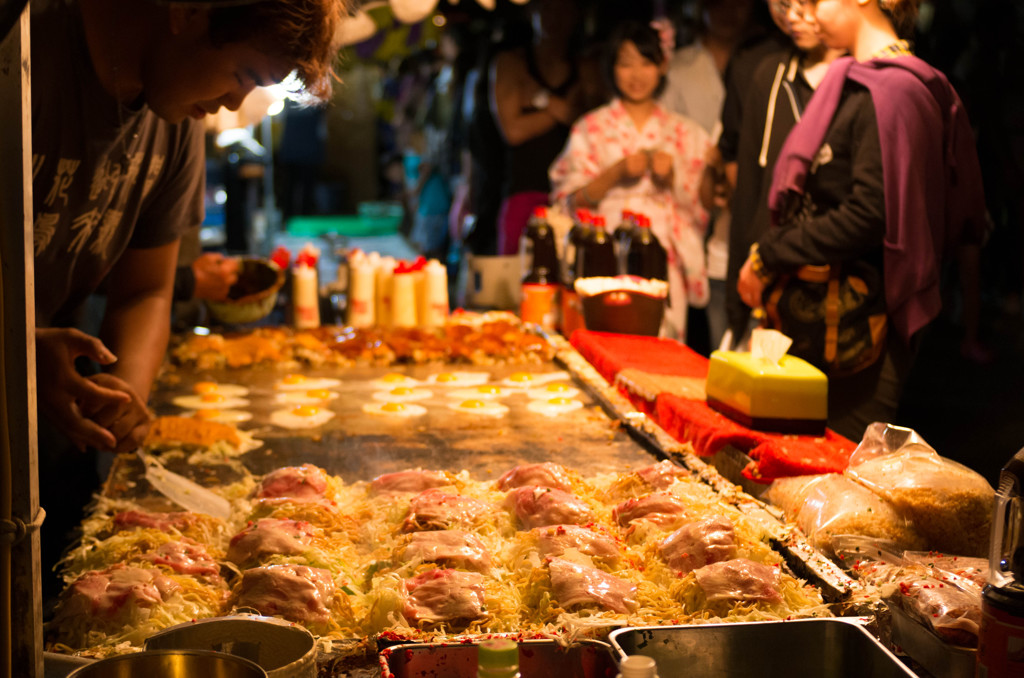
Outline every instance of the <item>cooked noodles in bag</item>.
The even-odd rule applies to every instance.
[[[864,439],[852,456],[846,475],[881,496],[925,538],[928,550],[968,556],[984,556],[987,552],[991,521],[995,504],[995,492],[983,476],[963,465],[941,456],[910,429],[875,423],[868,427]]]
[[[840,535],[858,535],[883,540],[894,550],[916,550],[923,547],[923,540],[913,527],[884,500],[873,492],[840,474],[826,474],[777,479],[766,492],[766,498],[785,512],[805,534],[813,546],[829,556],[834,555],[833,540]]]

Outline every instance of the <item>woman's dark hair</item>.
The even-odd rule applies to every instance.
[[[615,81],[615,65],[620,49],[625,42],[632,42],[643,57],[647,60],[659,66],[664,63],[665,57],[657,31],[648,24],[636,21],[629,21],[622,24],[613,31],[607,42],[604,61],[604,74],[611,88],[619,98],[623,96]],[[667,77],[663,73],[653,93],[652,98],[658,98],[665,89],[667,82]]]
[[[904,39],[911,39],[913,35],[920,4],[920,0],[880,0],[879,5],[883,12],[888,15],[898,36]]]

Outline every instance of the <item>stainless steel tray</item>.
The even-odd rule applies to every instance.
[[[974,678],[977,656],[977,649],[958,647],[948,644],[898,607],[892,607],[892,644],[931,674],[935,678]]]
[[[520,673],[524,676],[550,676],[560,678],[606,678],[617,673],[611,647],[605,643],[593,640],[583,640],[564,646],[552,640],[519,640]],[[428,644],[422,643],[397,645],[384,649],[379,655],[381,675],[386,678],[477,678],[477,644],[467,643]]]
[[[659,678],[912,678],[917,676],[856,621],[842,618],[831,618],[778,622],[764,622],[655,627],[639,627],[614,630],[608,638],[620,658],[638,653],[655,658]]]

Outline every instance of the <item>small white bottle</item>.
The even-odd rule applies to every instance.
[[[477,678],[520,678],[518,643],[509,639],[494,639],[481,642],[478,646],[478,663]]]
[[[620,673],[617,674],[617,678],[658,678],[656,663],[654,659],[650,657],[641,655],[633,655],[625,658],[620,664]]]
[[[307,329],[320,327],[318,280],[316,267],[298,263],[292,270],[293,326],[298,329]]]
[[[447,269],[436,259],[430,259],[423,269],[422,287],[418,295],[418,317],[420,326],[426,328],[444,327],[447,318],[449,309],[448,294]]]

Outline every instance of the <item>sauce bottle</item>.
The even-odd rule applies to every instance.
[[[618,271],[614,242],[606,230],[604,217],[596,214],[593,218],[593,228],[583,246],[583,257],[581,269],[579,273],[579,277],[595,277],[602,276],[613,277],[617,275]]]
[[[591,216],[588,210],[582,209],[576,211],[573,225],[567,235],[564,251],[564,259],[563,286],[561,292],[561,330],[564,336],[570,337],[576,329],[582,329],[584,325],[581,306],[579,297],[574,288],[574,281],[580,275],[583,257],[583,245],[587,240],[592,229]]]
[[[640,216],[630,241],[626,267],[627,274],[649,279],[667,280],[667,256],[666,251],[651,230],[650,221],[646,216]]]
[[[621,272],[627,272],[627,259],[630,245],[635,233],[639,219],[641,215],[630,210],[623,210],[621,220],[618,226],[614,229],[612,237],[614,242],[617,256],[618,270]]]
[[[308,329],[320,327],[320,312],[318,274],[317,268],[319,259],[319,250],[307,244],[296,258],[292,271],[292,300],[293,324],[296,329]]]
[[[525,273],[522,279],[522,290],[520,310],[520,316],[523,322],[536,323],[548,331],[555,331],[558,318],[558,307],[557,296],[559,288],[558,272],[559,266],[553,231],[548,221],[545,208],[537,207],[529,222],[521,240],[521,252],[525,265]]]

